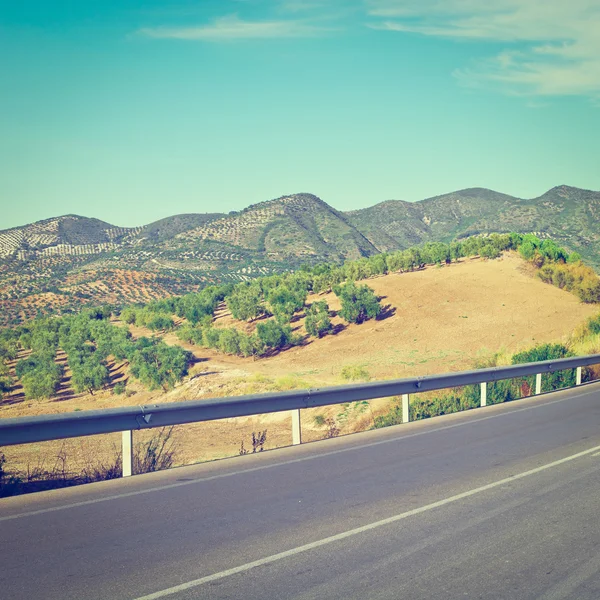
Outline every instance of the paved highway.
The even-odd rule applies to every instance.
[[[8,599],[106,600],[195,599],[362,599],[462,598],[527,599],[600,599],[600,383],[581,388],[353,436],[138,477],[0,501],[0,597]]]

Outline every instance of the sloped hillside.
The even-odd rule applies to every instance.
[[[378,250],[354,227],[349,223],[346,217],[312,194],[295,194],[251,206],[240,212],[211,222],[179,235],[177,241],[182,244],[198,240],[209,240],[244,249],[264,252],[269,256],[282,259],[286,257],[317,257],[322,260],[352,259],[370,255]]]
[[[482,188],[474,188],[455,192],[412,203],[395,200],[384,202],[368,208],[347,213],[349,219],[381,252],[404,247],[428,241],[449,241],[454,238],[481,233],[502,232],[533,232],[543,238],[552,238],[571,250],[576,250],[594,266],[600,266],[600,192],[589,191],[563,185],[553,188],[538,198],[530,199],[521,199]]]
[[[6,259],[12,257],[22,260],[34,259],[41,256],[48,256],[56,254],[95,254],[116,248],[126,238],[139,232],[141,228],[128,228],[116,227],[108,223],[96,219],[72,215],[65,216],[41,221],[21,227],[0,231],[0,259]]]

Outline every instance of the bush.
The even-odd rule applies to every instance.
[[[589,332],[593,334],[600,334],[600,314],[599,314],[595,317],[591,317],[587,322],[586,326]]]
[[[362,366],[356,365],[348,365],[343,367],[341,371],[341,376],[344,380],[351,381],[360,381],[358,380],[366,381],[370,381],[370,375],[368,371]]]
[[[126,385],[124,382],[120,382],[115,384],[111,392],[115,395],[121,395],[125,393],[126,391]]]
[[[548,360],[552,360],[569,357],[574,355],[564,345],[558,344],[544,344],[522,352],[513,355],[512,360],[512,364],[518,364]],[[542,378],[542,392],[546,392],[566,387],[575,386],[576,372],[575,368],[570,370],[556,371],[549,373],[545,373]],[[535,383],[535,376],[530,376],[520,380],[521,383],[526,382],[530,389],[534,389]]]
[[[480,403],[479,396],[475,401],[469,396],[454,391],[430,400],[425,399],[419,396],[413,397],[409,407],[410,420],[418,420],[452,413],[477,407]]]

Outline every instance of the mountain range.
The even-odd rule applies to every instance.
[[[73,310],[77,305],[102,302],[119,303],[142,301],[196,289],[210,282],[240,281],[258,275],[296,268],[304,262],[337,262],[404,248],[429,241],[448,241],[470,235],[512,231],[534,232],[541,237],[551,237],[570,250],[577,250],[593,267],[600,268],[600,193],[563,185],[553,188],[538,198],[522,199],[483,188],[466,189],[416,202],[389,200],[367,208],[346,212],[338,211],[316,196],[306,193],[294,194],[252,205],[239,212],[177,215],[139,227],[130,228],[118,227],[97,219],[68,215],[0,231],[0,305],[3,323],[14,322],[42,313]]]

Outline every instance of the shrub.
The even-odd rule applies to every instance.
[[[543,344],[522,352],[513,355],[512,360],[512,364],[518,364],[548,360],[552,360],[569,357],[574,355],[564,345],[558,344]],[[545,373],[542,379],[542,392],[546,392],[561,388],[574,386],[576,376],[575,369],[568,369],[570,370],[556,371],[549,373]],[[535,377],[531,376],[516,381],[526,382],[530,389],[534,389],[535,381]]]
[[[341,373],[342,378],[348,381],[360,381],[358,380],[366,381],[370,381],[370,375],[368,371],[362,366],[358,365],[347,365],[342,368]]]
[[[479,406],[479,397],[475,401],[470,396],[461,394],[460,392],[452,391],[436,398],[429,400],[419,396],[413,397],[409,407],[410,421],[428,418],[470,409]]]
[[[380,415],[374,418],[373,429],[381,428],[401,424],[403,423],[402,414],[401,398],[395,397],[388,412],[383,415]]]
[[[125,393],[126,391],[126,385],[124,382],[120,382],[115,384],[111,392],[115,395],[121,395]]]
[[[592,317],[588,320],[586,325],[589,332],[593,334],[600,334],[600,315],[599,313],[596,317]]]
[[[135,450],[133,460],[133,474],[141,474],[171,468],[175,462],[176,448],[172,438],[174,426],[161,428],[151,439],[144,443],[137,444]]]

